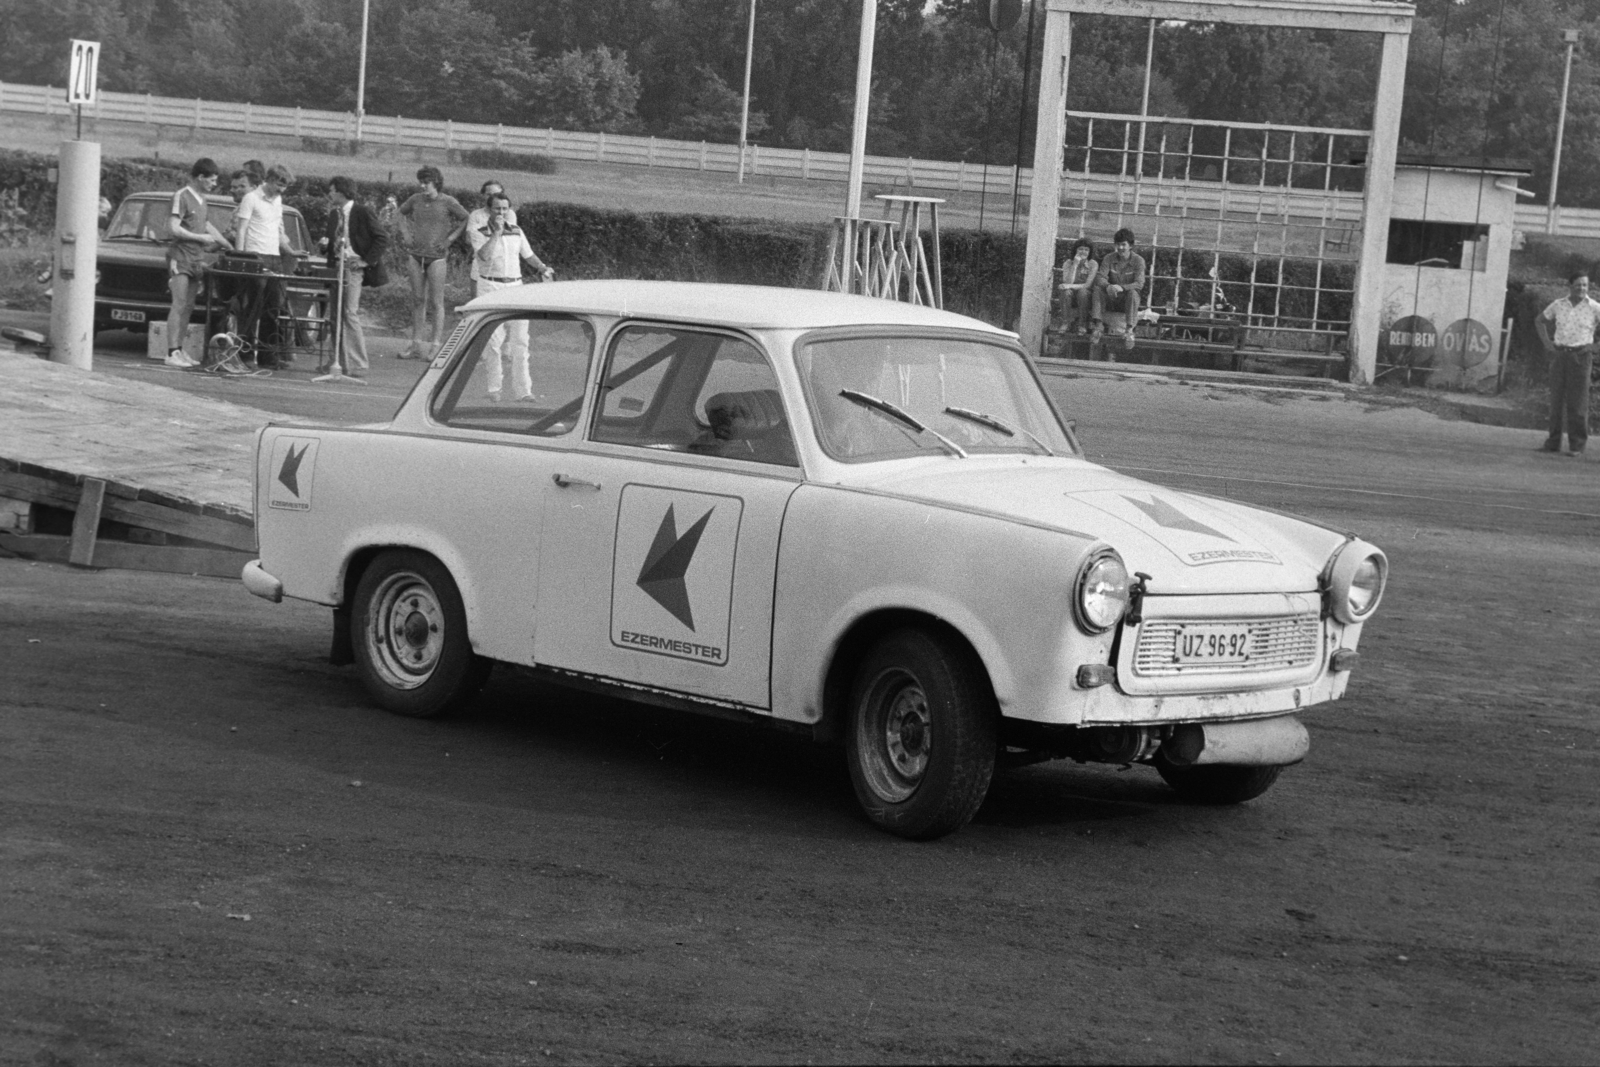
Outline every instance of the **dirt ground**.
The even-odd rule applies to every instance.
[[[436,724],[397,719],[367,706],[350,671],[328,667],[326,610],[252,599],[236,582],[0,563],[0,1064],[503,1064],[561,1062],[1596,1062],[1600,989],[1600,745],[1592,677],[1600,582],[1600,461],[1536,454],[1537,436],[1342,399],[1140,382],[1051,379],[1095,459],[1157,481],[1298,512],[1384,545],[1395,573],[1346,700],[1311,711],[1312,754],[1261,800],[1226,810],[1182,806],[1150,770],[1044,764],[1001,776],[973,826],[931,845],[889,839],[861,820],[837,754],[797,738],[583,697],[499,671],[474,712]]]

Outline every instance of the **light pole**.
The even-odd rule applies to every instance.
[[[356,109],[355,139],[359,142],[362,138],[364,115],[364,101],[367,55],[368,27],[370,0],[362,0],[362,12]]]
[[[1549,194],[1547,204],[1547,234],[1555,234],[1557,227],[1557,200],[1559,176],[1571,68],[1575,46],[1579,39],[1579,31],[1574,29],[1563,30],[1563,39],[1566,44],[1566,55],[1557,126]]]
[[[750,90],[755,22],[756,0],[750,0],[750,6],[747,35],[747,45],[743,84],[743,98],[739,142],[738,182],[742,183],[744,178],[750,99]]]
[[[862,0],[862,20],[860,32],[850,159],[847,184],[846,222],[841,292],[853,292],[854,279],[856,226],[860,218],[860,203],[864,174],[864,160],[869,108],[872,64],[875,35],[876,0]]]

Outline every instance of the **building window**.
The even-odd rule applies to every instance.
[[[1487,269],[1487,259],[1489,227],[1485,225],[1395,219],[1390,222],[1387,257],[1388,263],[1451,269],[1464,269],[1482,272]]]

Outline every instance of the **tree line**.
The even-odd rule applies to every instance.
[[[748,0],[372,0],[365,107],[369,113],[725,141],[738,139]],[[355,108],[361,9],[360,0],[0,0],[0,73],[9,81],[64,85],[68,39],[102,40],[101,85],[114,90],[341,110]],[[1561,30],[1581,31],[1572,71],[1560,187],[1564,205],[1600,206],[1600,9],[1590,0],[1418,0],[1405,89],[1402,152],[1517,158],[1533,165],[1532,190],[1548,190],[1565,53]],[[1003,164],[1031,158],[1044,3],[1024,3],[1022,19],[1001,33],[989,28],[981,0],[879,0],[868,152]],[[1151,114],[1346,127],[1370,123],[1379,44],[1371,35],[1196,24],[1164,24],[1156,31],[1150,90]],[[861,0],[757,0],[750,140],[769,145],[846,151],[849,142]],[[1142,20],[1075,15],[1068,97],[1076,110],[1138,112],[1143,91],[1148,25]]]

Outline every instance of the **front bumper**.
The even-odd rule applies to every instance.
[[[242,570],[241,579],[249,592],[257,596],[275,603],[281,602],[283,595],[283,586],[281,581],[264,570],[259,559],[247,563]]]

